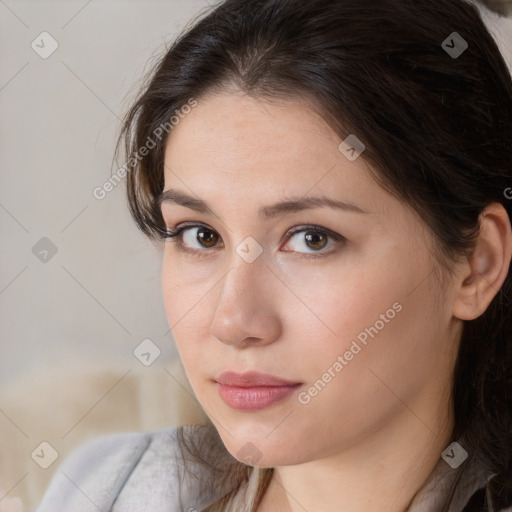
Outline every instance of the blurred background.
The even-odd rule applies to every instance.
[[[160,252],[136,229],[127,209],[124,181],[101,196],[95,193],[124,162],[113,163],[113,154],[121,120],[151,64],[187,25],[214,2],[205,0],[74,0],[58,1],[0,0],[0,351],[0,512],[34,510],[58,465],[74,447],[102,433],[125,430],[152,430],[173,424],[204,423],[205,414],[194,399],[180,363],[163,308],[160,285]],[[480,11],[512,70],[512,1],[488,1]]]
[[[205,0],[125,1],[103,0],[40,1],[1,0],[0,11],[0,345],[0,497],[20,497],[23,504],[8,505],[32,511],[61,460],[75,446],[106,431],[149,430],[201,418],[199,407],[185,390],[188,384],[176,364],[177,354],[160,295],[160,252],[138,232],[128,213],[124,181],[98,200],[94,194],[119,167],[113,163],[113,151],[123,116],[151,63],[197,13],[210,6]],[[180,404],[180,395],[187,396],[191,404]],[[0,510],[6,509],[7,499],[0,501]]]

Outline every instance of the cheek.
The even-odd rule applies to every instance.
[[[306,282],[301,283],[301,273],[295,282],[297,294],[302,297],[309,308],[297,306],[288,327],[297,333],[289,337],[296,339],[295,349],[308,361],[308,377],[314,382],[330,369],[332,373],[341,374],[341,369],[346,375],[345,381],[360,378],[376,378],[368,372],[373,371],[391,383],[396,382],[406,385],[406,379],[413,383],[426,378],[431,369],[431,363],[440,357],[440,348],[443,342],[443,327],[438,320],[442,313],[436,303],[437,294],[430,262],[395,251],[386,257],[376,258],[346,271],[340,270],[329,275],[318,274],[308,281],[309,290],[306,294]],[[395,254],[404,254],[404,258],[398,259]]]
[[[195,380],[204,372],[206,362],[203,358],[205,354],[204,343],[208,336],[208,327],[211,323],[210,306],[211,299],[209,293],[215,282],[207,279],[201,275],[201,265],[180,266],[178,259],[166,255],[163,260],[162,271],[162,290],[163,302],[168,324],[171,329],[174,340],[182,362],[192,387],[196,391]],[[215,354],[208,355],[210,360]],[[197,266],[194,272],[190,270]]]
[[[378,264],[374,261],[365,261],[352,265],[344,261],[327,269],[305,271],[300,269],[290,274],[287,280],[293,293],[289,293],[287,313],[290,318],[290,329],[304,334],[295,339],[303,339],[314,353],[320,354],[332,351],[343,351],[349,348],[352,340],[358,336],[364,342],[365,330],[378,322],[377,327],[381,330],[386,329],[390,321],[395,317],[400,306],[393,307],[402,294],[401,288],[407,289],[408,284],[402,271],[395,275],[391,266],[387,266],[387,272],[383,271],[387,264],[381,259]],[[386,323],[379,318],[382,313],[385,317]]]
[[[212,279],[212,269],[206,265],[196,264],[184,264],[183,259],[177,256],[174,248],[169,247],[165,249],[162,265],[162,274],[161,278],[163,302],[169,325],[173,332],[183,328],[197,320],[197,316],[204,308],[204,303],[211,288],[215,283]]]
[[[314,425],[320,422],[325,426],[319,430],[325,438],[351,443],[355,437],[367,435],[402,411],[406,403],[414,408],[415,398],[437,379],[442,381],[449,373],[440,348],[443,340],[441,329],[436,329],[434,304],[428,284],[424,282],[411,293],[420,280],[414,270],[404,277],[404,272],[387,278],[371,276],[372,287],[362,282],[351,287],[352,295],[348,296],[338,288],[320,310],[324,320],[337,334],[318,335],[304,321],[300,325],[309,333],[296,348],[292,363],[302,368],[300,376],[306,383],[303,394],[297,397],[297,407],[308,431],[315,432]],[[325,333],[326,329],[317,332]]]

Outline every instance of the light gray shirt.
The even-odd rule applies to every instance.
[[[76,449],[58,468],[42,501],[36,512],[200,512],[226,494],[231,489],[218,487],[211,492],[205,492],[201,479],[193,479],[183,468],[176,437],[177,427],[170,427],[147,433],[117,433],[104,436],[88,442]],[[490,475],[478,460],[469,459],[455,470],[441,458],[429,479],[412,501],[409,512],[440,512],[453,483],[460,477],[460,484],[456,488],[449,512],[463,512],[466,505],[475,492],[486,487]],[[230,509],[239,512],[249,510],[254,498],[261,469],[256,467],[246,485],[248,493]],[[487,496],[491,501],[489,512],[512,512],[512,507],[498,509],[492,506],[492,497]],[[185,427],[186,431],[195,435],[201,435],[201,427]],[[207,469],[198,466],[205,479],[209,477]],[[475,510],[484,510],[483,506]],[[238,495],[242,496],[242,488]]]

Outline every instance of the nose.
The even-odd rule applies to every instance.
[[[281,324],[275,302],[277,298],[272,285],[277,280],[270,270],[266,267],[261,257],[249,264],[235,254],[234,262],[219,285],[218,301],[211,324],[210,333],[221,342],[241,349],[250,346],[265,346],[275,341],[281,334]]]

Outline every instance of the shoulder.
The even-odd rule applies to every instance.
[[[181,510],[180,495],[181,463],[177,436],[179,427],[175,426],[147,433],[137,432],[126,432],[105,435],[85,443],[74,450],[59,466],[36,512],[51,512],[72,510],[76,512],[106,512],[120,510],[124,512],[141,512],[145,510]],[[200,435],[200,427],[183,427],[194,435]]]

